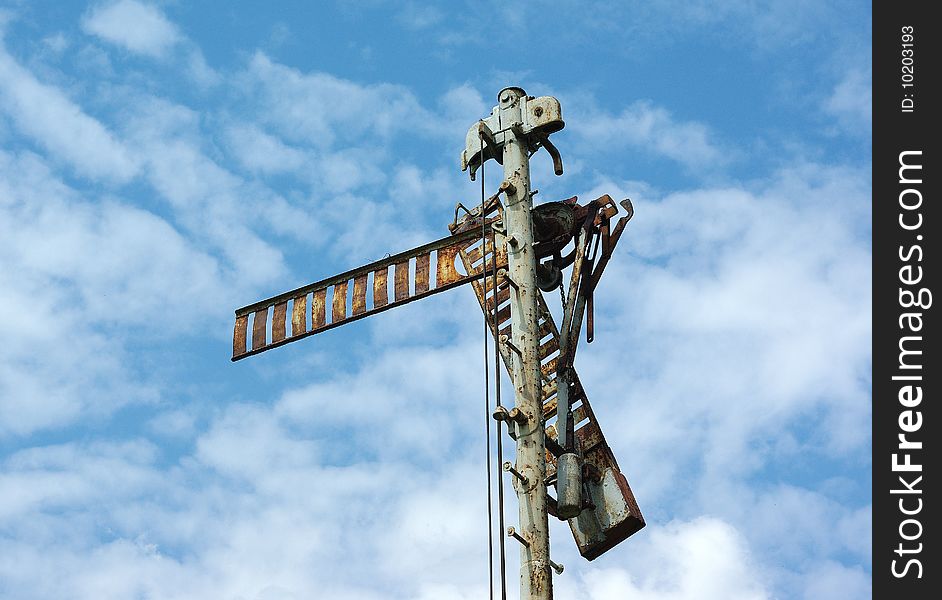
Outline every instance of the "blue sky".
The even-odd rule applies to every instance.
[[[232,365],[229,360],[233,308],[445,235],[455,202],[473,203],[481,191],[457,167],[465,133],[507,84],[560,99],[568,126],[555,136],[567,173],[555,178],[546,153],[534,157],[533,177],[540,199],[630,197],[637,211],[596,295],[596,342],[582,348],[576,364],[597,415],[647,518],[648,528],[591,564],[580,559],[565,524],[552,524],[552,554],[567,570],[554,580],[559,598],[671,600],[870,597],[870,260],[871,27],[869,2],[735,1],[444,3],[194,3],[123,0],[91,3],[3,2],[0,7],[0,387],[0,598],[471,599],[487,594],[480,312],[469,290],[455,290]]]

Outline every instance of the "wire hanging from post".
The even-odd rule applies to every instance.
[[[488,587],[490,600],[494,600],[493,577],[493,516],[492,512],[493,496],[491,478],[491,441],[490,422],[491,418],[490,397],[488,343],[488,320],[486,312],[484,318],[484,364],[485,380],[484,384],[486,444],[487,511],[488,517]],[[481,170],[481,218],[482,222],[481,239],[482,272],[486,274],[487,261],[486,256],[486,238],[485,187],[484,166],[482,161]],[[480,138],[481,148],[481,155],[483,156],[484,139],[482,134]]]

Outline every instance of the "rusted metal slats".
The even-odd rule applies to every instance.
[[[455,258],[461,248],[456,245],[452,245],[439,249],[437,253],[436,286],[440,287],[458,281],[462,276],[455,268]]]
[[[374,308],[380,308],[384,306],[388,303],[388,284],[387,279],[388,271],[388,267],[384,267],[373,272],[373,302]]]
[[[309,285],[236,310],[232,360],[237,360],[396,306],[481,278],[482,274],[466,267],[460,272],[454,261],[461,250],[480,242],[481,229],[451,236]],[[506,253],[501,250],[497,253],[498,267],[506,267]],[[287,330],[288,302],[292,302],[290,336]],[[252,327],[251,346],[247,347],[247,330]],[[389,269],[393,269],[392,293],[389,289]],[[311,316],[308,324],[305,311],[309,303]],[[484,233],[490,235],[489,224]],[[494,258],[492,252],[488,263]]]
[[[422,293],[428,291],[430,283],[429,277],[430,273],[430,254],[426,253],[416,257],[415,264],[415,293]]]
[[[233,354],[245,352],[248,320],[248,315],[241,315],[236,318],[233,337]]]
[[[272,321],[272,342],[279,342],[285,339],[286,335],[286,317],[287,301],[283,301],[274,306]]]
[[[482,256],[481,251],[481,244],[478,245],[469,249],[466,253],[466,258],[470,265],[477,265]],[[488,263],[490,263],[490,257],[493,252],[493,244],[489,238],[484,246],[485,250],[485,254],[488,258]]]
[[[353,315],[359,315],[366,311],[367,304],[366,300],[367,282],[369,274],[365,273],[356,277],[354,280],[354,286],[352,304],[352,311]]]
[[[314,291],[312,298],[312,329],[317,330],[323,328],[326,324],[326,289]]]
[[[510,289],[509,287],[499,288],[497,294],[497,302],[498,306],[499,306],[508,300],[510,296]],[[492,311],[494,307],[494,295],[491,293],[487,299],[487,310]]]
[[[253,350],[266,346],[267,324],[268,307],[254,311],[253,323],[252,346]]]
[[[395,264],[394,277],[394,297],[396,302],[401,302],[409,297],[409,262],[400,262]]]
[[[346,306],[348,282],[344,281],[335,285],[333,289],[331,320],[332,324],[346,319]]]
[[[306,323],[306,296],[295,297],[293,302],[292,313],[292,324],[291,335],[296,336],[305,332],[307,328]]]

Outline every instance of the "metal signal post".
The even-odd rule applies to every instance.
[[[487,199],[482,188],[481,205],[459,220],[459,202],[449,236],[239,308],[235,312],[232,361],[237,361],[468,283],[472,286],[514,388],[514,407],[495,406],[493,417],[506,424],[517,445],[515,461],[500,465],[511,476],[519,503],[519,523],[506,529],[507,539],[520,545],[520,600],[552,600],[552,574],[563,570],[550,559],[548,516],[568,522],[581,556],[592,561],[645,526],[643,516],[608,444],[572,362],[585,315],[587,343],[594,339],[593,292],[634,209],[627,199],[620,203],[626,213],[613,222],[620,209],[607,194],[581,206],[575,197],[534,207],[528,157],[543,147],[551,155],[557,176],[563,173],[561,157],[548,137],[564,127],[559,100],[552,97],[531,97],[515,86],[500,91],[497,106],[469,129],[461,156],[461,170],[470,170],[470,179],[491,158],[503,165],[504,177],[498,193]],[[542,293],[558,291],[562,297],[562,322],[556,326]],[[572,266],[567,294],[563,292],[563,269]],[[503,595],[503,550],[501,545],[501,582]],[[548,494],[548,488],[555,488],[556,499]]]
[[[529,143],[523,129],[523,112],[528,97],[521,88],[506,88],[499,93],[499,120],[502,131],[492,132],[498,135],[503,134],[502,151],[506,199],[503,219],[507,238],[508,276],[515,283],[510,294],[513,345],[520,351],[511,353],[516,407],[524,417],[512,423],[516,430],[516,469],[522,476],[513,479],[519,502],[519,535],[528,543],[520,543],[520,569],[521,599],[548,600],[552,598],[545,478],[546,474],[544,436],[542,413],[537,301],[536,260],[533,244],[532,196],[530,192]]]

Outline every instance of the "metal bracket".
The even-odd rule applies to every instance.
[[[493,412],[492,417],[498,421],[507,421],[519,424],[526,424],[529,419],[525,414],[516,407],[509,410],[502,406],[497,406]]]
[[[525,139],[529,150],[536,152],[540,147],[546,148],[553,160],[555,174],[562,175],[562,162],[559,152],[548,139],[549,135],[560,130],[565,126],[559,101],[551,96],[534,97],[528,95],[522,99],[519,115],[501,106],[494,106],[490,116],[477,122],[467,131],[465,148],[460,155],[461,171],[470,170],[471,181],[475,180],[477,170],[486,160],[493,159],[503,165],[503,148],[508,132]],[[505,101],[499,96],[499,102],[503,105]]]

